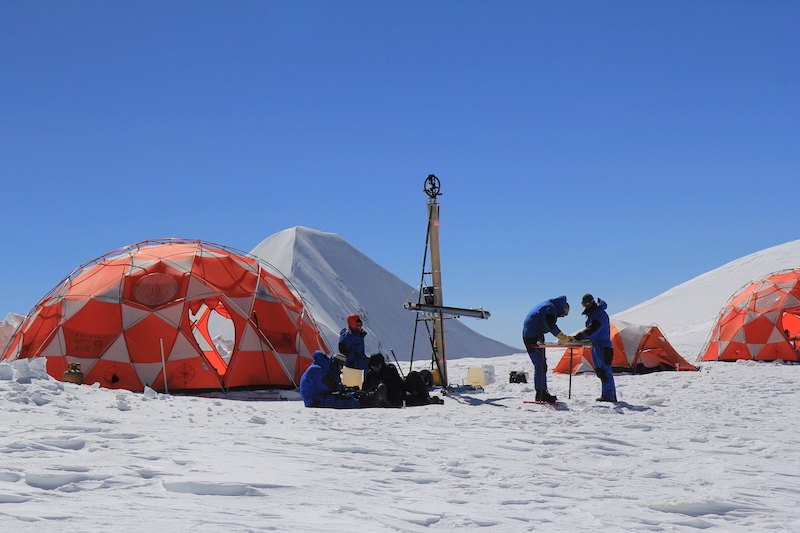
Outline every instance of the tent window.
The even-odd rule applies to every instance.
[[[208,325],[209,335],[214,342],[215,349],[225,362],[229,364],[233,349],[235,333],[235,329],[233,320],[213,310],[209,318]]]
[[[197,345],[220,376],[225,376],[232,354],[233,340],[235,332],[234,324],[227,309],[218,298],[207,298],[201,301],[197,301],[190,305],[188,311],[188,317],[191,323],[192,334]]]
[[[756,300],[755,305],[755,309],[762,312],[771,310],[777,307],[781,299],[781,294],[777,292],[770,292],[760,295]]]
[[[781,329],[787,337],[787,339],[795,339],[790,341],[796,350],[800,351],[800,309],[792,309],[794,310],[782,313],[780,324]]]

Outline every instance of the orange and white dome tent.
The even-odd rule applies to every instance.
[[[224,246],[200,241],[164,239],[134,244],[81,265],[42,299],[20,325],[6,348],[2,359],[46,357],[48,374],[61,380],[70,363],[79,363],[85,383],[140,392],[147,386],[159,391],[186,392],[217,390],[296,387],[303,372],[311,363],[314,350],[329,351],[306,307],[277,269],[256,257]],[[209,321],[226,325],[233,335],[231,352],[215,345],[209,330]]]
[[[792,338],[800,336],[800,269],[790,269],[772,273],[748,283],[732,296],[721,312],[700,357],[705,361],[713,360],[730,361],[741,359],[752,360],[771,360],[799,361],[800,341]]]
[[[612,367],[615,372],[647,373],[657,371],[673,370],[680,371],[696,371],[698,368],[688,362],[673,348],[657,325],[638,325],[615,319],[610,319],[610,335],[614,350]],[[594,371],[590,347],[574,348],[570,358],[570,349],[566,349],[562,357],[552,372],[563,374],[587,372]]]

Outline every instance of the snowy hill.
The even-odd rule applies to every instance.
[[[700,353],[721,310],[731,296],[752,280],[782,269],[800,268],[800,239],[754,253],[733,261],[675,287],[652,299],[616,314],[612,318],[640,324],[657,323],[673,346],[689,361],[694,360]]]
[[[338,235],[301,227],[294,227],[270,236],[250,251],[274,266],[290,279],[306,301],[314,318],[332,350],[336,350],[340,331],[345,326],[347,315],[355,312],[361,315],[368,335],[365,339],[368,353],[380,351],[388,355],[392,349],[400,360],[409,360],[416,314],[402,307],[406,301],[417,302],[418,294],[415,289],[370,259]],[[446,320],[447,358],[452,359],[470,357],[487,357],[517,353],[524,350],[492,340],[477,333],[458,320]],[[429,359],[431,352],[421,323],[415,353],[415,360]]]

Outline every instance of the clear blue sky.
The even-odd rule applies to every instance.
[[[610,313],[619,312],[731,260],[800,237],[800,2],[792,1],[187,1],[68,1],[0,0],[0,171],[3,212],[0,311],[23,314],[77,265],[131,243],[165,237],[204,239],[248,251],[277,231],[299,225],[337,234],[412,286],[420,281],[426,222],[424,178],[432,172],[441,179],[442,259],[445,304],[460,307],[483,306],[494,315],[487,321],[464,319],[467,326],[517,347],[524,315],[539,302],[565,293],[574,304],[587,291],[608,300]],[[582,325],[576,311],[562,323],[570,331]]]

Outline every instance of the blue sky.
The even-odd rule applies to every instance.
[[[798,238],[800,173],[800,3],[788,1],[260,1],[139,1],[135,2],[0,0],[0,176],[3,193],[3,255],[0,264],[0,313],[24,313],[79,264],[131,243],[166,237],[201,239],[248,251],[273,233],[298,225],[338,234],[410,285],[419,283],[426,224],[425,176],[432,173],[441,178],[442,265],[445,304],[460,307],[483,306],[493,314],[488,321],[465,319],[467,325],[498,340],[518,346],[523,317],[539,301],[565,294],[575,304],[586,291],[608,300],[610,313],[622,311],[709,270],[753,252]],[[561,323],[570,331],[582,325],[577,311]]]

